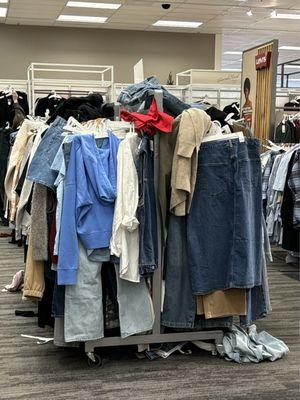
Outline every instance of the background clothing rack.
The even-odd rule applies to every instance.
[[[27,77],[29,108],[31,115],[34,115],[36,98],[38,93],[47,93],[54,91],[59,94],[76,95],[86,95],[90,92],[98,92],[105,96],[105,102],[113,98],[114,84],[114,67],[110,65],[92,65],[70,64],[42,63],[31,63],[27,70]]]
[[[162,294],[162,274],[163,266],[161,240],[162,231],[160,218],[157,217],[158,249],[158,266],[153,275],[152,296],[153,306],[155,318],[153,326],[152,333],[130,336],[123,339],[120,337],[105,337],[98,340],[85,342],[85,351],[92,363],[99,364],[99,357],[94,355],[94,349],[98,347],[107,347],[114,346],[147,344],[173,342],[198,341],[210,340],[214,341],[218,350],[222,352],[223,330],[214,330],[173,333],[162,333],[161,320]],[[154,137],[154,177],[156,197],[156,203],[158,209],[158,195],[157,186],[159,174],[158,162],[159,156],[159,143],[160,137],[158,133]],[[163,92],[158,90],[153,93],[159,109],[162,109],[163,99]],[[157,216],[161,214],[157,209]]]

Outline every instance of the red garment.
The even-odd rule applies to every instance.
[[[154,98],[147,114],[143,114],[135,112],[129,112],[126,110],[121,110],[121,118],[128,122],[133,122],[137,130],[142,130],[151,135],[154,135],[156,132],[158,130],[165,133],[170,133],[172,130],[173,117],[165,113],[158,110],[156,101]]]

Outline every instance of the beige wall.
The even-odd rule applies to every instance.
[[[214,35],[147,32],[97,29],[44,27],[0,25],[0,49],[1,53],[0,74],[0,79],[26,79],[27,66],[32,62],[43,62],[89,64],[107,64],[115,66],[115,82],[133,82],[133,66],[140,58],[144,59],[145,76],[157,75],[162,83],[166,83],[169,72],[172,71],[174,78],[176,73],[186,69],[195,68],[214,69]]]

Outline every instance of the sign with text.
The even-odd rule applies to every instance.
[[[270,66],[271,57],[272,53],[271,51],[266,51],[268,52],[259,53],[261,54],[256,55],[255,60],[256,70],[259,70],[269,68]]]

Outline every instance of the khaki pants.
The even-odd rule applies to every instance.
[[[203,315],[204,313],[206,319],[223,317],[235,315],[246,315],[247,311],[246,296],[246,289],[234,289],[228,289],[223,291],[219,290],[213,292],[205,295],[201,295],[197,296],[197,315]]]
[[[33,258],[33,253],[31,237],[29,235],[29,240],[24,279],[24,285],[23,296],[36,299],[42,299],[45,287],[44,274],[44,261],[35,261]]]

